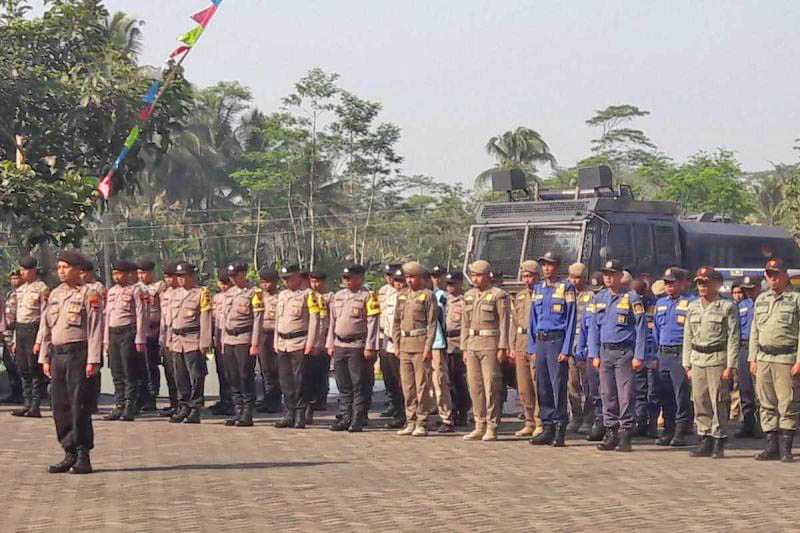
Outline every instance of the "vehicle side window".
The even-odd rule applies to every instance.
[[[656,254],[656,261],[659,271],[662,271],[676,263],[678,258],[675,255],[675,238],[673,226],[661,225],[656,225],[654,228]]]
[[[633,226],[633,230],[634,238],[633,243],[636,254],[636,269],[639,273],[649,271],[654,267],[655,260],[651,230],[652,226],[650,224],[642,223]]]
[[[628,224],[618,224],[612,223],[607,235],[606,244],[606,255],[608,259],[616,259],[620,261],[625,269],[632,268],[634,261],[632,244],[631,226]]]

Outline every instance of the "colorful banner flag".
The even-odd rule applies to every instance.
[[[216,6],[218,7],[221,4],[222,0],[212,0],[212,3]]]
[[[140,110],[139,116],[139,120],[144,123],[145,122],[149,119],[152,114],[154,110],[154,106],[152,104],[146,106]]]
[[[139,136],[140,132],[140,128],[137,124],[130,133],[125,142],[124,147],[129,150],[132,148]]]
[[[142,100],[144,103],[151,104],[154,102],[161,84],[161,80],[154,80],[145,96]]]
[[[114,171],[118,170],[120,166],[129,152],[129,148],[125,147],[124,147],[115,161],[114,165],[113,166]]]
[[[205,28],[200,25],[192,30],[182,35],[179,39],[179,41],[183,42],[186,46],[190,47],[194,46],[199,39],[203,32]]]
[[[191,18],[196,22],[203,28],[206,28],[211,19],[214,15],[216,13],[217,7],[216,5],[212,5],[206,9],[195,14]]]
[[[113,175],[113,171],[110,171],[98,185],[98,191],[100,192],[104,199],[108,199],[110,195],[111,189],[111,178]]]

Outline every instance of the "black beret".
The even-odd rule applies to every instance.
[[[265,281],[269,281],[276,282],[279,278],[278,272],[273,269],[264,268],[260,271],[259,275],[261,280]]]
[[[356,264],[352,264],[345,267],[342,271],[342,277],[349,277],[354,275],[359,276],[365,274],[365,270],[364,266]]]
[[[454,271],[456,272],[451,272],[447,273],[446,278],[446,282],[453,284],[458,284],[462,283],[464,278],[463,273],[459,271]]]
[[[321,271],[312,271],[309,273],[309,277],[313,279],[324,280],[327,278],[327,274]]]
[[[389,275],[392,276],[397,270],[402,268],[402,264],[398,263],[391,263],[385,265],[383,270],[385,275]]]
[[[176,273],[177,266],[177,262],[172,261],[164,264],[163,271],[165,275],[175,275]]]
[[[84,263],[81,267],[81,270],[85,272],[92,272],[95,270],[95,266],[93,262],[90,259],[86,258]]]
[[[24,269],[33,269],[37,268],[38,264],[36,258],[29,256],[22,258],[19,262],[19,266]]]
[[[228,283],[230,282],[230,278],[226,269],[219,269],[218,272],[218,280],[223,283]]]
[[[175,270],[176,275],[184,275],[193,274],[197,272],[196,266],[190,263],[184,261],[180,261],[176,266]]]
[[[279,273],[280,277],[288,277],[294,274],[300,273],[300,267],[296,264],[285,266],[281,268]]]
[[[548,251],[538,258],[539,263],[544,262],[556,264],[561,264],[561,257],[553,251]]]
[[[247,264],[240,262],[231,262],[227,267],[227,271],[229,275],[237,273],[247,273]]]
[[[149,272],[153,271],[155,268],[155,262],[150,259],[141,259],[137,265],[138,270]]]
[[[131,272],[137,270],[137,266],[134,262],[127,260],[121,259],[123,260],[118,260],[112,263],[112,270],[124,272]]]
[[[59,253],[57,260],[82,269],[88,260],[76,250],[64,250]]]
[[[405,278],[404,272],[403,272],[402,268],[399,268],[393,272],[392,278],[395,280],[404,280]]]
[[[447,273],[447,269],[443,266],[439,264],[435,264],[429,271],[432,276],[439,276],[443,275]]]

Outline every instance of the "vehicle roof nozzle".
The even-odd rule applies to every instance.
[[[613,178],[611,169],[606,165],[597,165],[599,166],[584,167],[579,169],[578,181],[578,185],[581,190],[587,190],[608,189],[613,190]]]

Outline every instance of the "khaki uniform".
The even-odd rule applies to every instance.
[[[502,414],[501,394],[502,390],[502,377],[499,363],[497,359],[497,350],[509,349],[509,305],[507,292],[495,287],[491,287],[482,292],[476,288],[468,290],[464,297],[464,311],[461,330],[460,342],[466,358],[468,381],[476,427],[496,430]]]
[[[309,400],[308,380],[304,381],[306,358],[312,354],[317,341],[316,336],[319,332],[319,312],[313,291],[307,288],[295,290],[285,289],[278,294],[276,308],[275,345],[280,386],[288,412],[287,416],[294,417],[296,411],[305,409]]]
[[[798,396],[797,378],[792,378],[791,369],[793,364],[800,362],[800,342],[798,332],[800,328],[800,293],[785,291],[779,294],[771,289],[758,296],[755,302],[755,315],[751,330],[749,349],[749,362],[757,362],[756,383],[756,391],[760,406],[759,410],[762,428],[766,433],[779,430],[792,431],[797,430],[797,417],[800,412],[800,396]]]
[[[538,400],[536,391],[535,368],[531,363],[527,353],[528,347],[528,328],[530,321],[530,314],[533,292],[525,287],[513,298],[510,312],[511,322],[509,329],[509,345],[514,354],[516,377],[518,392],[522,401],[525,416],[526,426],[534,429],[541,427],[542,423],[539,414]]]
[[[171,336],[169,349],[172,354],[178,393],[179,406],[193,409],[200,409],[204,401],[204,383],[207,373],[206,354],[213,345],[213,309],[212,296],[207,288],[194,287],[188,290],[181,288],[174,289],[169,296],[169,311],[171,315]]]
[[[94,436],[90,411],[94,402],[94,391],[90,380],[85,377],[87,364],[100,364],[102,355],[103,319],[102,295],[86,286],[71,287],[62,283],[52,293],[44,316],[41,322],[41,347],[38,363],[51,365],[51,386],[53,414],[58,439],[64,449],[73,452],[79,447],[89,450],[94,447]]]
[[[233,402],[238,409],[246,408],[251,412],[255,401],[255,363],[258,357],[250,355],[251,348],[261,349],[262,323],[264,309],[263,290],[257,287],[239,287],[234,285],[227,290],[223,302],[224,307],[221,317],[221,330],[226,378],[231,388]]]
[[[329,311],[330,323],[326,343],[326,349],[334,351],[334,370],[336,381],[340,394],[340,410],[344,421],[365,420],[368,411],[372,384],[369,378],[373,370],[371,364],[374,360],[365,358],[365,350],[377,352],[379,345],[379,328],[380,306],[376,295],[363,287],[358,290],[343,289],[335,293],[331,301]]]
[[[23,284],[15,290],[16,307],[13,340],[15,348],[15,361],[22,379],[24,401],[26,406],[39,405],[46,386],[46,379],[37,363],[38,358],[33,352],[35,343],[41,344],[41,320],[48,301],[49,289],[40,279],[32,282]]]
[[[405,421],[405,404],[400,375],[400,363],[393,340],[394,317],[396,312],[398,292],[391,284],[386,284],[378,290],[378,299],[380,310],[380,349],[379,356],[380,370],[383,375],[386,395],[384,412],[396,420]]]
[[[447,301],[445,323],[447,342],[447,352],[449,356],[449,367],[454,423],[459,424],[465,423],[471,403],[466,377],[466,367],[460,341],[462,320],[464,308],[464,294],[454,295],[448,294]]]
[[[707,304],[701,298],[689,303],[684,330],[683,366],[691,370],[692,396],[695,412],[695,421],[699,435],[723,439],[722,428],[727,420],[729,412],[729,384],[722,381],[722,374],[725,368],[737,368],[740,327],[737,306],[732,302],[721,298]]]
[[[258,360],[262,381],[265,406],[268,411],[273,412],[280,410],[282,396],[279,380],[277,356],[275,350],[275,333],[277,313],[278,290],[272,293],[263,292],[264,310],[262,322],[262,344]]]
[[[427,289],[413,290],[408,288],[398,294],[393,327],[393,338],[400,361],[400,372],[405,404],[406,418],[409,424],[415,422],[417,427],[425,427],[432,407],[432,360],[424,357],[425,353],[432,355],[432,347],[436,333],[438,308],[431,291]]]
[[[107,350],[115,392],[115,405],[120,408],[127,406],[134,412],[140,407],[139,391],[142,380],[145,379],[145,371],[144,355],[137,352],[136,345],[146,345],[148,322],[148,294],[137,284],[124,286],[115,285],[109,289],[106,300],[104,336],[103,342]]]

